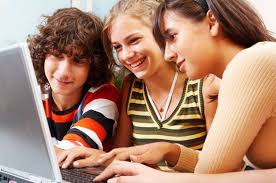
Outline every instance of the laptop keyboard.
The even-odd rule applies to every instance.
[[[61,172],[63,180],[74,183],[93,183],[93,179],[102,171],[101,169],[93,168],[87,169],[61,169]],[[25,180],[9,175],[2,172],[0,172],[0,183],[32,183],[29,181]]]
[[[61,169],[61,172],[63,180],[74,183],[85,183],[90,182],[92,183],[94,178],[99,174],[92,174],[87,172],[82,169]]]

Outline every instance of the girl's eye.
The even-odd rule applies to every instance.
[[[169,40],[171,41],[175,40],[176,34],[169,34],[168,37]]]
[[[121,45],[115,45],[113,46],[114,50],[116,50],[117,53],[121,48]]]
[[[131,45],[132,44],[133,45],[139,43],[139,41],[142,39],[140,38],[134,38],[129,41]]]
[[[170,39],[173,40],[174,40],[175,36],[176,35],[170,35]]]
[[[165,40],[170,41],[174,41],[177,35],[176,33],[172,34],[169,34],[165,35]]]

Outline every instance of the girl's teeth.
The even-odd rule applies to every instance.
[[[142,63],[144,61],[140,60],[142,61],[136,62],[136,63],[131,65],[131,67],[136,67]]]

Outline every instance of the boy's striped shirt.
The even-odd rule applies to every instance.
[[[114,128],[118,119],[119,113],[118,115],[119,93],[115,86],[111,84],[106,84],[96,88],[91,87],[87,89],[83,97],[84,99],[70,109],[63,111],[54,111],[52,105],[53,107],[53,100],[50,94],[43,102],[45,111],[50,129],[52,137],[54,137],[58,140],[62,140],[61,145],[65,140],[68,148],[68,145],[72,147],[78,144],[82,146],[90,147],[98,149],[103,149],[103,146],[105,146],[108,139],[112,136]],[[82,101],[82,111],[81,115],[79,119],[77,119],[77,114],[78,108]]]

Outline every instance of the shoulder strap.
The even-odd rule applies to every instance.
[[[203,83],[204,79],[200,79],[199,81],[198,94],[199,108],[201,114],[203,118],[204,119],[205,119],[204,106],[205,108],[204,104],[203,93],[202,94]]]
[[[131,97],[131,94],[133,90],[133,85],[134,87],[135,82],[141,82],[138,80],[137,79],[134,75],[130,77],[130,86],[129,87],[127,101],[126,102],[127,106],[127,110],[128,110],[130,97]]]

